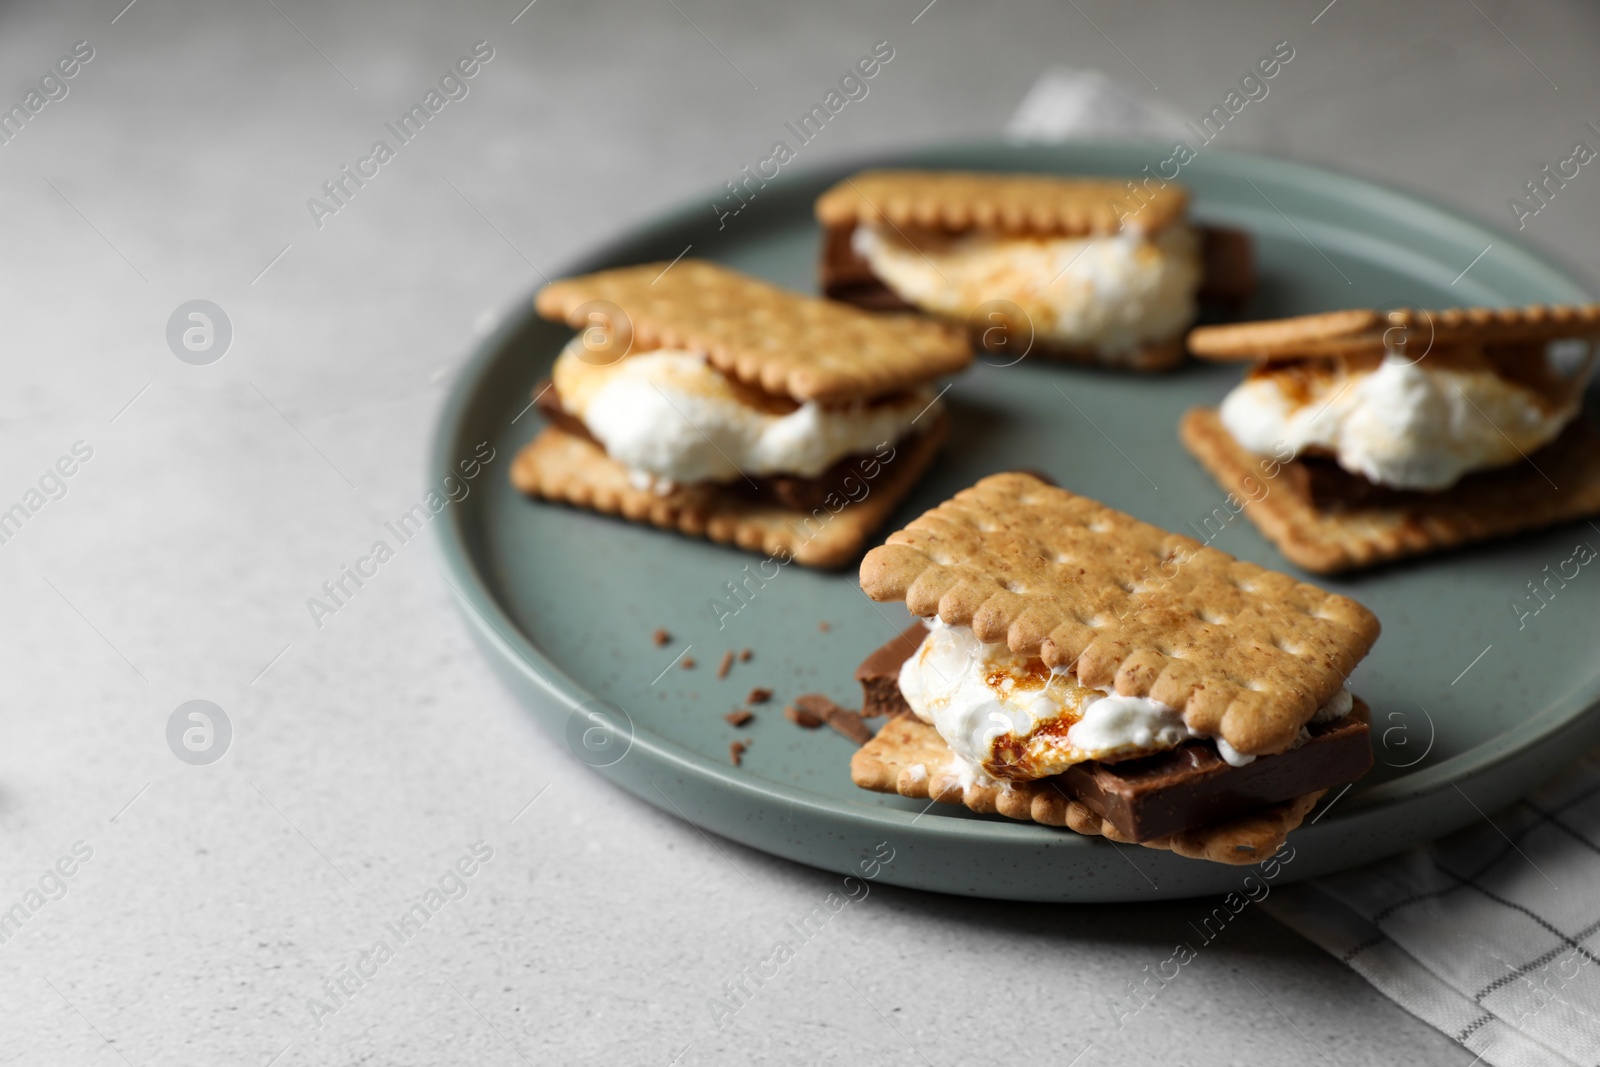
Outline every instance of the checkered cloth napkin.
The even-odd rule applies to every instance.
[[[1556,1067],[1600,1064],[1600,753],[1599,749],[1578,766],[1516,806],[1472,828],[1399,857],[1331,878],[1278,890],[1260,903],[1269,913],[1345,962],[1403,1008],[1461,1042],[1490,1067]],[[1118,86],[1100,72],[1055,67],[1041,75],[1006,127],[1009,136],[1020,141],[1058,141],[1073,137],[1157,137],[1177,125],[1172,116],[1138,94]]]
[[[1272,893],[1260,906],[1352,967],[1387,997],[1460,1042],[1492,1067],[1552,1067],[1600,1063],[1600,755],[1599,751],[1525,800],[1471,828],[1390,860]]]

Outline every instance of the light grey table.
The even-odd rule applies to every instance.
[[[1045,65],[1095,66],[1184,114],[1202,112],[1280,39],[1296,48],[1296,61],[1225,135],[1225,146],[1281,153],[1414,188],[1497,224],[1514,224],[1506,201],[1593,131],[1600,9],[1510,2],[1161,5],[790,4],[501,2],[452,5],[66,0],[0,14],[0,104],[19,103],[79,40],[94,50],[0,149],[5,211],[0,290],[0,507],[39,505],[0,546],[0,709],[0,910],[0,994],[0,1063],[92,1064],[932,1063],[1032,1058],[1051,1063],[1458,1063],[1472,1057],[1380,997],[1334,960],[1250,910],[1125,1026],[1111,1005],[1186,938],[1202,903],[1070,909],[939,898],[883,887],[843,911],[719,1030],[708,1003],[836,886],[836,878],[717,841],[604,785],[531,724],[468,645],[426,539],[408,544],[319,628],[305,604],[420,494],[422,453],[445,384],[481,330],[567,258],[642,218],[730,179],[877,40],[891,41],[896,59],[812,146],[807,165],[879,148],[993,135]],[[480,39],[494,55],[411,142],[320,221],[306,205]],[[1600,175],[1583,168],[1527,225],[1527,235],[1593,274]],[[196,698],[221,706],[234,732],[226,757],[207,767],[181,763],[166,740],[173,709]],[[204,367],[181,362],[167,344],[168,317],[193,298],[213,301],[232,325],[226,356]],[[387,930],[441,878],[453,896],[404,944]],[[444,877],[478,840],[493,852],[467,879]],[[396,947],[391,960],[362,959],[380,937]]]

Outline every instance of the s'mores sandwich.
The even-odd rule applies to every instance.
[[[865,556],[860,571],[862,589],[875,601],[902,601],[921,622],[868,657],[857,672],[865,694],[864,715],[895,715],[851,760],[852,780],[865,789],[935,800],[1224,863],[1257,863],[1276,850],[1327,789],[1354,781],[1372,766],[1367,709],[1344,685],[1379,635],[1379,621],[1360,604],[1155,527],[1025,473],[992,475],[921,516]]]
[[[791,292],[706,261],[684,260],[621,268],[553,282],[535,297],[538,312],[580,330],[559,355],[535,399],[548,424],[514,460],[510,477],[516,488],[532,496],[579,506],[811,566],[836,567],[852,560],[932,462],[947,428],[936,379],[967,367],[971,350],[961,333],[911,316],[884,317]]]
[[[979,346],[1019,358],[1024,354],[1147,371],[1170,369],[1185,360],[1183,338],[1204,299],[1237,310],[1254,292],[1251,240],[1240,231],[1198,228],[1188,219],[1188,195],[1182,186],[1151,176],[1138,181],[964,172],[877,170],[858,174],[829,189],[814,205],[824,232],[820,281],[826,295],[878,310],[914,309],[966,325]]]
[[[1244,512],[1291,561],[1314,572],[1334,573],[1600,514],[1600,436],[1581,409],[1600,347],[1600,305],[1433,311],[1347,310],[1281,320],[1195,329],[1189,337],[1190,350],[1204,359],[1249,362],[1245,378],[1216,409],[1194,409],[1185,417],[1180,433],[1187,448],[1242,505]]]

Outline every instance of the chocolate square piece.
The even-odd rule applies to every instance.
[[[1060,775],[1063,788],[1114,825],[1131,840],[1141,842],[1217,822],[1282,801],[1357,780],[1373,764],[1366,707],[1362,705],[1340,720],[1308,726],[1310,741],[1279,755],[1259,758],[1242,767],[1229,766],[1210,741],[1190,741],[1167,753],[1112,764],[1092,762],[1077,765]]]

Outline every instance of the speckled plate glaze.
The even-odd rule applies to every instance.
[[[781,717],[782,700],[813,690],[858,703],[852,668],[908,620],[902,608],[867,602],[853,575],[783,568],[720,625],[711,605],[757,556],[519,497],[506,482],[511,457],[539,428],[528,397],[571,331],[538,320],[527,301],[510,314],[465,367],[441,416],[428,475],[435,485],[486,440],[498,451],[489,473],[441,525],[443,560],[467,622],[494,666],[537,718],[614,784],[713,833],[819,868],[855,874],[881,841],[895,850],[877,878],[907,887],[996,898],[1059,901],[1126,901],[1214,894],[1237,888],[1250,872],[952,808],[861,792],[849,781],[850,742],[830,731],[802,731]],[[1600,530],[1583,523],[1320,584],[1363,601],[1381,617],[1384,635],[1350,683],[1372,706],[1378,767],[1293,836],[1294,859],[1276,873],[1283,882],[1357,865],[1484,818],[1600,740],[1600,656],[1595,655],[1600,569],[1570,562],[1580,541],[1600,547]],[[1302,165],[1206,149],[1182,171],[1200,219],[1245,227],[1256,234],[1263,285],[1249,316],[1268,317],[1355,306],[1504,304],[1590,300],[1571,273],[1508,237],[1405,193]],[[1246,560],[1297,573],[1244,519],[1207,524],[1224,495],[1178,444],[1176,422],[1189,405],[1216,402],[1240,375],[1237,366],[1196,366],[1160,377],[1126,376],[1028,360],[1012,367],[978,365],[947,394],[954,429],[944,457],[898,512],[890,530],[988,473],[1020,467],[1048,470],[1064,485],[1160,526],[1192,534]],[[711,194],[571,265],[573,273],[690,253],[813,292],[818,236],[810,205],[820,191],[858,167],[886,165],[1114,175],[1134,172],[1171,154],[1158,146],[1087,144],[1041,147],[982,144],[924,150],[819,172],[784,174],[720,227]],[[740,731],[722,719],[758,684],[778,694]],[[714,676],[725,649],[754,649],[723,681]],[[728,743],[749,740],[742,767],[729,764]],[[650,638],[659,626],[673,634],[664,648]],[[688,645],[696,669],[673,665]]]

